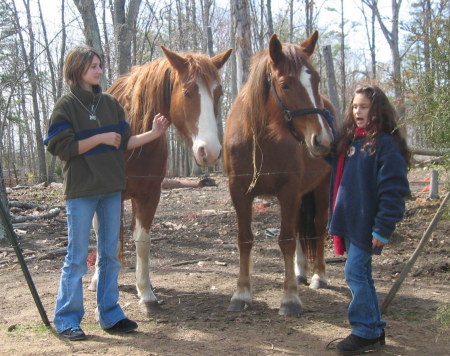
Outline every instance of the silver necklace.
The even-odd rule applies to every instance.
[[[97,118],[95,114],[96,111],[102,96],[100,94],[96,106],[95,104],[95,108],[93,103],[91,106],[91,110],[88,109],[74,93],[71,93],[80,104],[89,114],[89,119],[92,120],[97,120]]]

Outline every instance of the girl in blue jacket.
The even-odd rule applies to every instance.
[[[402,219],[405,209],[405,197],[410,195],[407,172],[411,155],[397,125],[397,113],[383,91],[375,86],[365,86],[357,89],[347,110],[337,144],[337,156],[333,163],[333,173],[329,233],[334,236],[335,251],[339,254],[348,253],[345,268],[345,277],[352,294],[352,299],[348,309],[348,318],[352,328],[351,334],[336,345],[338,353],[345,355],[354,355],[369,350],[375,349],[384,344],[384,330],[386,323],[382,321],[372,274],[372,254],[379,254],[394,232],[397,223]]]

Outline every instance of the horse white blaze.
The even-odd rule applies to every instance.
[[[197,135],[193,137],[193,153],[198,164],[202,166],[210,166],[216,163],[220,156],[221,149],[221,145],[219,141],[216,121],[214,111],[213,93],[215,86],[212,87],[212,92],[209,92],[204,83],[198,83],[201,107],[200,108],[200,112],[198,126],[198,131]]]
[[[140,299],[139,303],[151,303],[157,301],[157,299],[152,290],[149,272],[150,238],[149,230],[145,230],[138,219],[136,219],[135,227],[133,232],[133,236],[136,247],[136,286]]]
[[[300,82],[306,90],[314,108],[317,108],[318,106],[313,90],[312,85],[312,78],[311,74],[306,66],[303,66],[300,73]],[[323,146],[329,147],[331,145],[332,139],[331,135],[328,129],[324,119],[321,114],[317,114],[317,117],[319,124],[320,122],[321,130],[319,137],[317,137],[318,142]]]

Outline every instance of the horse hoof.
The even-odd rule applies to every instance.
[[[288,303],[281,305],[278,315],[291,316],[298,316],[302,314],[302,309],[301,305],[294,303]]]
[[[313,280],[309,286],[310,289],[314,289],[327,288],[328,285],[326,281],[318,280]]]
[[[161,310],[161,304],[163,304],[163,302],[161,301],[155,300],[157,301],[145,302],[140,303],[142,309],[150,316],[151,313],[157,311]]]
[[[297,276],[297,282],[299,285],[304,284],[302,285],[306,285],[308,284],[307,279],[305,276]]]
[[[234,300],[232,301],[231,301],[229,306],[227,310],[227,312],[240,312],[245,310],[246,306],[247,305],[245,301],[239,300]]]

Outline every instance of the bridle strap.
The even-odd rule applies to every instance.
[[[299,142],[303,143],[303,141],[298,135],[293,128],[292,119],[295,117],[304,115],[315,114],[319,114],[323,116],[329,123],[333,121],[333,118],[328,110],[324,109],[316,108],[310,108],[294,110],[294,111],[287,109],[285,105],[284,105],[279,97],[275,87],[272,80],[271,76],[270,74],[268,79],[270,83],[272,91],[280,109],[283,113],[284,120],[288,127],[291,133]]]
[[[173,86],[171,82],[171,68],[168,68],[165,73],[164,78],[164,102],[169,112],[170,110],[171,97]]]
[[[270,77],[269,81],[274,94],[274,96],[282,112],[284,113],[286,122],[291,122],[294,117],[299,116],[311,114],[319,114],[325,117],[326,118],[328,114],[326,109],[314,108],[310,108],[294,110],[294,111],[287,109],[286,107],[281,101],[272,80]]]

